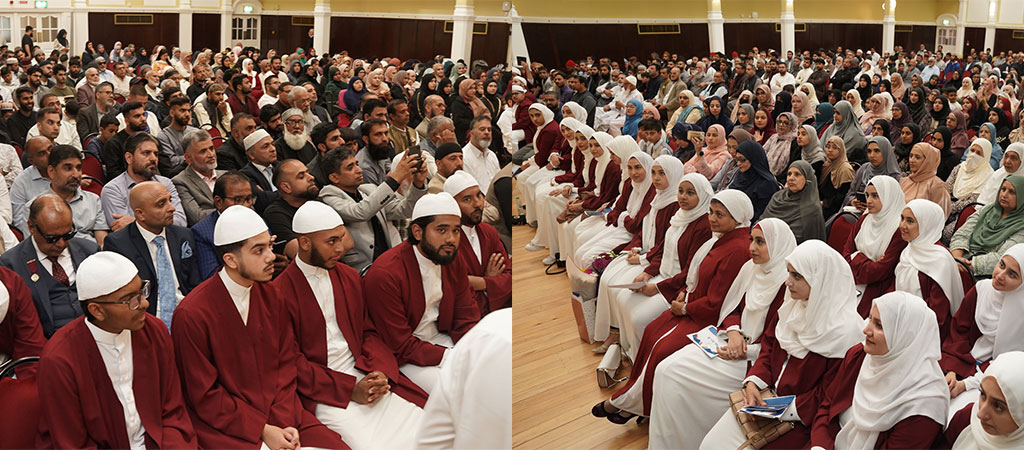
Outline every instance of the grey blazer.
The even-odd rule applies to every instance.
[[[188,227],[198,223],[215,210],[212,191],[196,172],[189,166],[171,179],[179,195],[187,219]],[[215,170],[215,177],[221,176],[226,171],[220,170]]]

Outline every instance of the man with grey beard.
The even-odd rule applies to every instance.
[[[471,121],[470,140],[463,148],[463,169],[477,180],[482,192],[486,195],[488,187],[500,168],[496,155],[489,149],[491,142],[491,122],[489,116],[478,116]]]
[[[420,141],[429,139],[428,128],[429,121],[434,117],[444,115],[446,107],[446,103],[442,97],[438,95],[429,95],[424,101],[424,116],[418,125],[415,130],[420,135]]]
[[[39,195],[56,194],[70,206],[73,226],[72,231],[78,232],[74,237],[87,239],[102,244],[110,229],[104,217],[100,199],[95,193],[81,190],[81,152],[75,148],[67,145],[58,145],[51,150],[48,156],[47,167],[47,172],[50,182],[48,189]],[[20,217],[30,218],[29,210],[35,196],[22,206],[23,210]],[[31,233],[27,222],[14,224],[27,236]]]
[[[318,153],[310,140],[309,129],[302,110],[297,107],[293,107],[282,113],[281,120],[284,124],[284,131],[274,144],[277,150],[279,160],[296,159],[307,165]],[[292,90],[293,93],[301,87],[297,87]]]
[[[306,126],[307,131],[311,129],[322,121],[313,113],[312,106],[313,104],[312,95],[307,89],[301,86],[296,86],[288,92],[288,99],[293,108],[299,109]],[[286,119],[282,116],[282,120]]]

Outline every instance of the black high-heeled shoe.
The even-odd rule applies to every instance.
[[[623,425],[627,423],[631,420],[637,417],[637,415],[620,410],[616,413],[610,413],[606,418],[611,422],[619,425]]]
[[[600,418],[609,416],[609,414],[604,407],[604,401],[597,403],[593,408],[591,412],[593,416]]]

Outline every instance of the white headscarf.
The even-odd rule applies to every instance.
[[[243,60],[241,67],[241,72],[250,78],[253,78],[256,74],[255,70],[258,70],[255,65],[252,59],[248,58]],[[253,63],[253,70],[247,69],[248,64]]]
[[[900,224],[900,215],[905,207],[905,197],[897,180],[884,174],[872,177],[868,184],[875,187],[882,205],[879,213],[871,214],[865,211],[866,217],[862,223],[855,240],[857,250],[872,261],[876,261],[883,256]]]
[[[785,222],[776,218],[767,218],[760,221],[755,227],[760,229],[764,235],[770,258],[768,262],[759,265],[750,260],[743,265],[728,291],[721,308],[718,322],[719,326],[729,314],[744,300],[744,306],[741,316],[741,330],[752,342],[758,339],[762,333],[769,308],[778,292],[788,276],[785,259],[797,246],[794,234]]]
[[[596,158],[596,166],[594,185],[595,183],[594,195],[600,195],[601,186],[606,169],[611,160],[611,152],[610,145],[613,137],[604,132],[593,132],[592,139],[596,140],[598,144],[603,150],[601,155]],[[585,168],[583,172],[584,179],[586,183],[590,183],[589,169]],[[594,145],[591,142],[591,147]]]
[[[667,278],[673,276],[681,271],[681,265],[678,253],[678,240],[692,222],[699,219],[708,213],[711,199],[714,193],[709,181],[703,175],[692,173],[683,176],[677,186],[681,186],[683,182],[689,182],[694,188],[698,197],[698,204],[690,210],[678,209],[670,220],[670,226],[666,232],[662,259],[659,274]]]
[[[809,240],[802,243],[785,259],[810,285],[810,294],[808,300],[794,300],[787,288],[785,300],[778,312],[778,323],[775,331],[777,340],[782,348],[791,356],[803,359],[810,351],[827,358],[844,358],[846,351],[861,339],[864,321],[857,312],[858,299],[850,266],[839,253],[820,240]]]
[[[988,205],[996,200],[1000,187],[1005,178],[1008,173],[1005,166],[1002,166],[992,174],[980,192],[976,201],[984,205]],[[1017,154],[1018,158],[1024,161],[1024,142],[1011,143],[1005,150],[1004,157],[1006,153],[1012,152]],[[1024,164],[1021,164],[1017,171],[1012,173],[1024,175]]]
[[[914,199],[907,204],[905,209],[910,209],[917,221],[919,232],[917,237],[907,245],[901,254],[900,260],[895,269],[895,289],[923,297],[918,274],[923,272],[940,286],[950,303],[950,310],[952,314],[956,313],[964,296],[963,286],[960,276],[959,268],[948,249],[937,243],[941,235],[946,218],[945,214],[940,206],[929,200],[923,199]]]
[[[992,143],[987,139],[975,139],[968,148],[968,155],[963,163],[961,163],[959,172],[957,177],[953,184],[953,196],[958,199],[963,199],[976,192],[980,192],[984,187],[991,177],[994,171],[989,163],[989,161],[992,151]],[[982,150],[983,155],[979,155],[970,151],[970,147],[976,146]]]
[[[683,163],[673,155],[662,155],[655,159],[652,167],[657,166],[662,167],[668,182],[666,188],[657,190],[649,212],[643,217],[641,234],[643,251],[649,251],[656,244],[656,221],[658,212],[669,205],[676,203],[678,188],[684,174]]]
[[[562,107],[568,107],[572,111],[574,118],[578,120],[583,123],[586,123],[588,119],[588,114],[586,110],[578,103],[573,101],[569,101],[562,105]]]
[[[871,450],[875,448],[879,433],[889,430],[903,419],[917,415],[924,416],[945,425],[949,403],[949,390],[938,362],[941,356],[941,345],[936,316],[922,298],[903,292],[897,291],[875,298],[874,303],[878,309],[888,353],[881,355],[866,355],[857,378],[851,407],[852,419],[837,435],[835,445],[836,450],[858,449]]]
[[[980,402],[975,402],[971,414],[971,423],[960,435],[953,446],[953,450],[959,450],[1018,449],[1024,447],[1024,388],[1024,352],[1015,351],[1002,354],[985,371],[983,379],[991,377],[995,379],[1003,393],[1011,416],[1018,425],[1018,429],[1006,436],[994,436],[987,433],[982,426],[977,416]]]
[[[544,120],[543,124],[537,127],[533,137],[532,143],[536,152],[540,150],[537,147],[537,140],[543,128],[553,121],[554,117],[554,113],[542,103],[537,102],[530,105],[529,109],[534,109],[541,112]]]
[[[632,152],[628,159],[635,159],[644,168],[644,179],[639,183],[634,182],[628,177],[623,177],[632,184],[632,190],[628,199],[625,212],[627,214],[620,214],[620,225],[621,227],[626,215],[634,219],[643,206],[646,195],[652,186],[651,169],[655,163],[654,159],[642,151]],[[614,139],[612,145],[617,145]]]
[[[1024,315],[1024,284],[1012,291],[1006,292],[994,290],[991,278],[977,282],[976,287],[977,301],[975,313],[975,321],[982,334],[974,344],[971,353],[975,360],[983,362],[1010,351],[1024,350],[1024,329],[1019,322]],[[1024,269],[1024,244],[1016,244],[1003,254],[1012,258]]]
[[[750,226],[750,221],[754,215],[753,206],[748,196],[740,190],[726,189],[715,194],[711,199],[723,205],[730,214],[734,220],[738,222],[737,228]],[[691,294],[696,288],[698,281],[699,267],[717,241],[723,235],[720,233],[712,233],[712,237],[707,240],[695,253],[688,268],[686,279],[686,291]]]

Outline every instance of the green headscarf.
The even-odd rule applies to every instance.
[[[969,249],[974,255],[993,251],[997,249],[1011,236],[1024,228],[1024,175],[1010,174],[1003,179],[1012,183],[1017,192],[1017,201],[1016,208],[1005,217],[1001,219],[1003,211],[998,201],[993,202],[981,210],[969,242]]]

